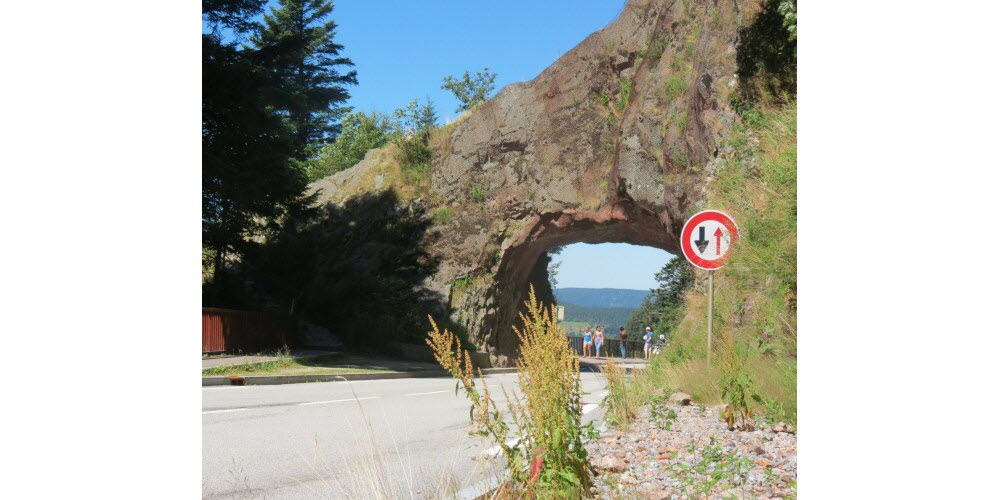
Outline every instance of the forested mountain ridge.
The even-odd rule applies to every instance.
[[[559,305],[573,304],[578,306],[608,308],[626,308],[631,309],[638,308],[644,299],[651,292],[647,290],[626,289],[610,288],[590,288],[568,287],[566,288],[558,288],[554,290],[556,300]]]

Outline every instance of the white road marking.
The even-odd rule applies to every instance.
[[[221,413],[232,412],[241,411],[245,411],[249,409],[247,408],[237,408],[235,409],[227,409],[217,410],[203,411],[203,414]]]
[[[418,393],[407,394],[404,396],[416,396],[425,395],[436,394],[452,392],[451,390],[440,390],[442,391],[437,391]]]
[[[600,406],[600,403],[588,403],[583,405],[582,414],[586,414],[592,411]],[[607,390],[598,395],[599,400],[603,401],[604,397],[608,394]]]
[[[500,453],[501,449],[500,445],[496,445],[486,450],[484,453],[492,457],[493,457]],[[513,447],[520,443],[520,438],[511,438],[506,441],[506,445],[509,447]]]
[[[299,404],[300,406],[311,405],[332,403],[343,402],[358,401],[362,400],[375,399],[380,396],[372,396],[370,397],[354,398],[335,400],[322,401],[302,403]]]

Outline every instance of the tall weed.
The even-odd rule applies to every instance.
[[[580,498],[588,492],[593,480],[583,445],[582,407],[578,360],[565,340],[565,334],[555,321],[555,306],[546,308],[536,297],[532,287],[526,306],[526,313],[520,313],[523,328],[513,327],[520,342],[521,355],[517,362],[520,396],[505,393],[507,401],[506,415],[501,411],[478,371],[482,383],[476,385],[470,354],[462,348],[458,338],[448,330],[440,331],[432,319],[432,329],[427,340],[438,361],[461,385],[472,404],[470,414],[479,434],[491,437],[497,444],[507,461],[510,477],[500,489],[505,496],[534,498],[539,497]]]
[[[720,379],[721,395],[726,404],[723,416],[731,430],[738,427],[742,430],[749,430],[753,427],[752,418],[753,413],[751,405],[754,401],[761,401],[760,396],[755,392],[753,379],[747,369],[748,361],[748,354],[742,346],[736,345],[727,336],[723,336],[723,350]]]
[[[628,385],[628,377],[624,368],[609,358],[606,362],[602,370],[607,380],[607,387],[608,393],[603,403],[607,408],[607,419],[610,424],[624,431],[628,431],[632,422],[637,415],[639,404],[639,396],[635,388]]]

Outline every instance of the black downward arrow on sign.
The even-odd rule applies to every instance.
[[[705,237],[705,226],[698,226],[699,234],[699,239],[694,242],[698,249],[699,253],[703,253],[709,244],[709,241]]]

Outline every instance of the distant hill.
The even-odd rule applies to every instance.
[[[616,336],[618,327],[626,324],[631,317],[634,310],[638,308],[649,291],[645,290],[605,288],[557,288],[554,292],[558,304],[565,307],[565,327],[571,333],[576,333],[584,326],[605,325],[609,334],[613,334],[609,338]]]
[[[579,332],[585,326],[591,326],[604,325],[611,339],[616,336],[620,326],[625,326],[635,310],[631,308],[603,308],[579,306],[571,303],[564,304],[565,312],[564,328],[571,334]],[[613,331],[615,336],[610,336]]]
[[[585,307],[637,309],[643,300],[650,292],[649,290],[621,289],[611,288],[557,288],[554,292],[558,304],[563,305],[572,304]]]

